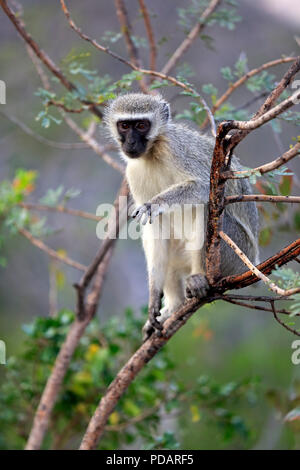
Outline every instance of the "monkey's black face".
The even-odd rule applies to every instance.
[[[117,122],[117,126],[118,132],[121,138],[121,143],[123,152],[130,158],[137,158],[141,156],[145,151],[147,146],[148,141],[147,136],[149,133],[151,126],[150,121],[146,119],[140,120],[123,120]]]

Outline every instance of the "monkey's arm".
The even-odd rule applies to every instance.
[[[143,225],[149,220],[151,222],[153,218],[171,208],[172,205],[193,204],[204,204],[208,203],[209,197],[209,186],[198,179],[190,179],[178,184],[175,184],[155,196],[149,201],[137,208],[133,215],[135,217],[140,221],[143,217]]]

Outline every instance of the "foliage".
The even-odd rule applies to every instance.
[[[180,445],[180,432],[159,434],[159,428],[164,419],[172,419],[174,423],[184,415],[195,424],[201,419],[213,422],[221,429],[228,442],[237,437],[246,445],[250,430],[243,418],[234,411],[238,401],[248,401],[250,406],[255,406],[256,381],[244,380],[222,384],[216,383],[207,376],[200,376],[195,387],[191,388],[178,377],[170,349],[167,345],[130,386],[128,392],[121,399],[109,420],[105,435],[100,445],[101,449],[120,449],[134,444],[146,449],[177,449]],[[45,446],[53,448],[69,448],[73,446],[86,427],[99,399],[115,376],[119,369],[140,344],[140,331],[146,315],[146,309],[137,319],[131,309],[127,309],[121,321],[117,317],[112,318],[100,327],[99,320],[93,319],[74,354],[53,414],[50,430],[47,437]],[[2,441],[1,448],[22,448],[29,431],[35,409],[58,352],[75,315],[69,310],[63,310],[55,317],[38,317],[30,324],[24,325],[23,329],[26,335],[24,350],[20,355],[9,358],[4,379],[0,391],[0,414]]]
[[[0,183],[0,250],[8,237],[17,233],[19,229],[27,229],[34,237],[43,238],[53,233],[53,229],[47,225],[47,221],[45,217],[39,217],[20,205],[22,202],[26,201],[27,197],[33,193],[35,189],[35,183],[38,175],[36,171],[32,170],[18,169],[12,181],[4,180]],[[79,195],[80,191],[76,189],[72,188],[65,190],[63,186],[60,186],[56,189],[49,188],[45,195],[40,199],[40,203],[53,207],[57,205],[64,205],[71,199]],[[6,266],[6,258],[0,255],[0,266]]]
[[[214,12],[210,16],[206,21],[207,26],[211,26],[217,24],[222,27],[232,30],[234,29],[237,22],[241,21],[241,17],[236,13],[236,9],[237,3],[235,0],[225,0],[224,4],[227,6],[223,8],[219,8]],[[202,14],[209,4],[209,0],[192,0],[189,6],[185,8],[178,8],[179,23],[184,29],[186,33],[194,26],[195,18],[200,18]]]

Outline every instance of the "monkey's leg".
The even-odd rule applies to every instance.
[[[155,329],[162,329],[162,325],[157,321],[157,317],[160,315],[161,303],[167,268],[168,256],[168,241],[155,236],[156,235],[154,227],[148,224],[143,231],[143,244],[146,256],[149,280],[149,296],[148,313],[149,317],[143,329],[144,337],[149,337]]]
[[[173,271],[168,271],[166,282],[164,288],[164,296],[165,306],[161,312],[161,316],[157,319],[162,323],[176,311],[184,302],[185,298],[183,277],[179,271],[171,270]]]
[[[183,303],[185,298],[184,293],[183,281],[178,272],[174,271],[168,271],[164,288],[164,300],[165,306],[160,310],[158,318],[157,316],[155,321],[159,322],[159,329],[162,329],[163,324],[179,307]],[[143,328],[144,340],[148,339],[149,336],[153,333],[155,329],[149,320],[148,320]]]
[[[191,261],[191,275],[187,278],[186,283],[186,297],[189,298],[195,297],[200,298],[206,295],[209,288],[209,285],[204,273],[203,264],[204,263],[203,256],[203,250],[199,251],[190,251]]]

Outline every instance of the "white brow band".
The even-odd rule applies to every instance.
[[[139,120],[146,119],[151,120],[153,117],[153,113],[118,113],[114,115],[114,119],[115,121],[124,120]]]

